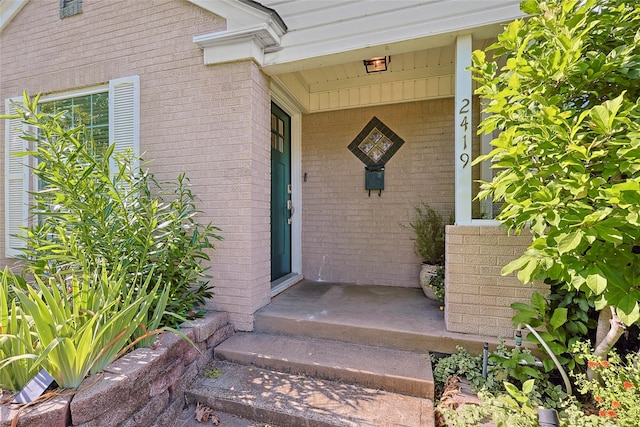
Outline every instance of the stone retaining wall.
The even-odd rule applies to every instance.
[[[188,322],[179,330],[195,343],[195,347],[173,333],[161,334],[154,348],[140,348],[117,360],[106,368],[103,373],[85,379],[77,391],[64,390],[58,397],[21,410],[18,405],[0,405],[0,427],[8,427],[19,412],[19,427],[67,427],[71,426],[92,427],[173,426],[185,405],[184,392],[186,387],[212,358],[213,348],[233,334],[234,330],[227,313],[210,311],[204,318]]]

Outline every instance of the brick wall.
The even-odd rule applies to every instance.
[[[502,277],[500,273],[502,267],[520,256],[531,243],[531,235],[524,233],[520,235],[507,235],[504,228],[497,226],[448,226],[446,233],[446,289],[445,322],[448,331],[494,336],[512,337],[514,329],[510,318],[516,313],[510,308],[510,304],[517,301],[529,302],[531,293],[537,289],[542,291],[549,289],[540,284],[526,286],[521,283],[514,274]]]
[[[454,203],[453,99],[435,100],[304,115],[302,122],[302,175],[302,196],[303,200],[302,259],[303,274],[309,279],[354,283],[417,287],[421,259],[415,254],[411,239],[413,232],[408,226],[415,205],[424,200],[448,218]],[[364,187],[364,164],[349,151],[347,147],[374,115],[404,140],[404,144],[386,165],[384,189],[380,198],[377,191],[372,191],[370,198]]]
[[[83,13],[60,20],[58,1],[30,1],[0,35],[0,71],[0,99],[17,96],[25,89],[31,94],[49,94],[106,84],[111,79],[139,74],[141,87],[141,151],[159,180],[173,179],[181,172],[187,172],[202,211],[201,222],[212,222],[221,228],[224,241],[217,244],[218,250],[211,253],[216,296],[209,306],[213,309],[228,311],[237,329],[252,329],[253,311],[269,301],[269,158],[269,80],[252,61],[210,66],[203,65],[203,53],[193,41],[194,36],[222,30],[226,25],[223,19],[181,0],[137,1],[92,0],[83,3]],[[0,254],[0,265],[14,263]],[[0,251],[4,251],[4,235],[0,232]],[[4,121],[0,121],[0,135],[4,136]],[[4,186],[0,186],[0,199],[4,200]],[[4,214],[4,204],[0,204],[0,215]]]

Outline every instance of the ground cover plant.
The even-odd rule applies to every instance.
[[[77,387],[85,376],[101,370],[126,348],[134,344],[150,344],[153,330],[172,329],[186,319],[200,316],[205,301],[213,295],[205,262],[209,260],[214,240],[220,239],[218,227],[198,223],[194,195],[184,174],[174,181],[158,183],[147,170],[141,159],[129,153],[114,153],[114,146],[97,147],[81,125],[70,129],[64,125],[63,112],[52,114],[42,112],[38,106],[39,97],[31,99],[24,93],[24,104],[16,110],[29,131],[23,137],[31,148],[21,155],[30,157],[31,172],[37,181],[37,189],[31,193],[32,203],[30,224],[21,235],[23,270],[15,274],[7,270],[1,275],[0,326],[0,388],[18,390],[41,368],[46,368],[61,387]]]
[[[640,396],[638,389],[640,385],[640,369],[638,368],[640,360],[640,354],[634,353],[622,357],[615,351],[610,352],[606,360],[594,355],[593,350],[587,342],[579,342],[574,345],[573,350],[577,357],[598,372],[599,381],[589,380],[584,373],[578,372],[574,374],[575,380],[580,392],[589,395],[598,408],[598,415],[615,421],[618,426],[640,426],[640,407],[638,403]]]
[[[467,382],[473,391],[478,392],[498,394],[504,391],[503,384],[507,382],[517,387],[522,387],[524,383],[531,379],[535,379],[535,383],[528,392],[532,402],[538,405],[553,408],[558,407],[561,401],[566,400],[567,394],[562,386],[554,383],[551,379],[549,373],[535,366],[536,359],[527,348],[508,348],[502,340],[495,350],[487,355],[486,372],[483,373],[483,355],[471,355],[464,347],[457,347],[457,353],[438,358],[431,358],[434,363],[433,374],[438,392],[443,392],[442,388],[450,377],[454,376]]]

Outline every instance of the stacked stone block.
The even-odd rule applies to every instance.
[[[47,426],[52,427],[110,427],[114,426],[129,427],[144,425],[151,426],[173,426],[185,405],[184,391],[202,369],[211,361],[214,347],[233,334],[234,328],[229,322],[229,314],[222,312],[210,312],[203,318],[188,322],[180,330],[193,344],[171,332],[160,335],[154,347],[137,349],[112,363],[102,373],[86,378],[77,390],[62,390],[58,397],[21,410],[17,405],[0,405],[0,427],[9,427],[16,416],[19,416],[19,427]]]

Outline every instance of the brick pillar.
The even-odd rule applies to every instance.
[[[498,337],[512,337],[514,329],[510,318],[516,313],[509,306],[516,301],[529,302],[531,295],[535,289],[546,293],[549,288],[539,283],[523,285],[514,274],[505,277],[500,274],[501,268],[521,255],[531,243],[531,236],[527,233],[517,236],[508,236],[503,227],[487,225],[480,226],[447,226],[446,235],[446,291],[445,322],[448,331],[477,334]]]

